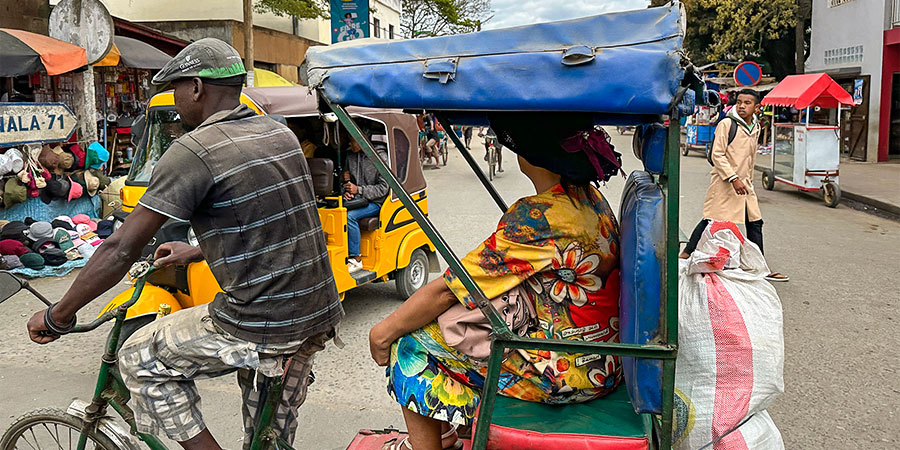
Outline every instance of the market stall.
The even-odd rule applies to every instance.
[[[76,88],[71,73],[88,65],[86,53],[83,48],[46,36],[20,30],[0,29],[0,56],[4,63],[0,67],[0,199],[0,268],[16,271],[26,276],[60,275],[84,264],[102,240],[101,234],[109,226],[91,218],[97,216],[99,205],[97,194],[108,180],[102,170],[108,159],[108,153],[97,143],[78,142],[75,135],[76,117],[72,112]]]
[[[96,72],[97,109],[102,117],[100,135],[105,147],[110,150],[110,163],[107,167],[107,174],[113,176],[127,174],[133,155],[131,144],[131,125],[134,119],[142,114],[151,93],[150,79],[155,71],[161,68],[171,59],[169,55],[142,41],[127,37],[115,36],[113,46],[105,58],[94,65]]]
[[[825,204],[834,208],[840,201],[841,192],[838,183],[840,156],[840,108],[854,104],[852,96],[825,73],[787,76],[761,102],[762,106],[783,107],[792,107],[802,112],[797,122],[784,122],[772,121],[773,148],[769,168],[763,171],[763,186],[771,191],[777,181],[804,191],[823,191]],[[830,115],[835,123],[814,123],[813,110],[836,109],[836,114]],[[772,118],[780,117],[776,110]]]

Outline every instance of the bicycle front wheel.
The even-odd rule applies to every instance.
[[[16,420],[4,434],[0,440],[0,450],[76,450],[83,425],[82,420],[59,409],[50,408],[33,411]],[[114,442],[100,430],[95,429],[88,432],[85,450],[121,450]]]

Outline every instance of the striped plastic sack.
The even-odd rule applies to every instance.
[[[711,222],[690,259],[679,261],[679,351],[676,363],[675,438],[676,448],[721,450],[742,449],[779,450],[785,448],[780,433],[765,410],[783,390],[783,364],[784,358],[781,302],[775,290],[764,278],[769,271],[762,255],[754,244],[744,239],[737,227],[728,222]]]

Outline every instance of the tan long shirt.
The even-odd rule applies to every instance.
[[[707,191],[703,209],[703,217],[715,220],[729,221],[740,224],[745,222],[745,218],[752,222],[762,218],[752,181],[758,144],[760,126],[756,124],[750,132],[740,119],[735,120],[736,113],[732,110],[726,119],[720,121],[715,131],[712,152],[713,167],[710,173],[710,184]],[[728,179],[736,175],[746,185],[750,192],[746,195],[738,195]],[[732,143],[728,145],[728,135],[732,120],[739,121],[738,130]]]

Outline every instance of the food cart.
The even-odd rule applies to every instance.
[[[699,150],[706,154],[714,139],[714,134],[719,115],[719,110],[718,106],[698,106],[695,114],[688,116],[685,126],[686,134],[686,140],[681,149],[682,155],[687,156],[691,150]]]
[[[840,201],[841,193],[838,182],[840,155],[840,110],[842,105],[853,105],[853,97],[825,73],[787,76],[760,102],[764,106],[774,107],[772,124],[773,146],[769,168],[764,170],[762,178],[764,187],[768,190],[774,189],[775,181],[781,182],[804,191],[823,191],[826,206],[835,207]],[[836,125],[812,123],[811,116],[813,109],[836,109]],[[799,121],[787,123],[777,121],[779,107],[793,107],[801,112]]]

